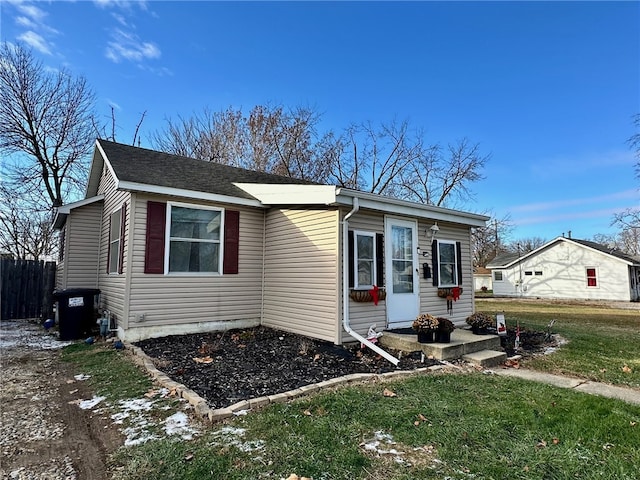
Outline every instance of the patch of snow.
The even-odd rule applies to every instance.
[[[106,397],[102,396],[94,396],[92,399],[88,400],[84,400],[79,403],[79,408],[86,410],[91,409],[104,400],[105,400]]]
[[[231,445],[246,453],[262,449],[266,446],[264,440],[246,441],[242,441],[241,438],[246,433],[246,429],[226,426],[213,433],[213,436],[220,437],[220,440],[216,440],[210,443],[211,446],[224,446]]]
[[[249,410],[238,410],[233,412],[233,415],[238,416],[244,416],[248,414]]]
[[[74,375],[74,379],[77,381],[83,381],[88,379],[92,377],[91,376],[86,374],[77,374],[79,375]]]
[[[178,435],[185,440],[191,440],[197,431],[189,425],[189,420],[187,416],[184,412],[177,412],[164,420],[165,427],[163,428],[168,435]]]

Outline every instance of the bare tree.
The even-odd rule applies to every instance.
[[[432,145],[426,148],[419,146],[420,154],[415,161],[410,162],[401,172],[400,179],[402,190],[406,192],[403,196],[409,199],[423,203],[439,206],[451,206],[456,200],[463,201],[470,199],[472,195],[468,185],[484,178],[481,173],[490,157],[481,153],[479,144],[472,144],[468,139],[464,138],[454,144],[449,144],[445,150],[438,144]]]
[[[508,250],[508,244],[507,240],[513,227],[510,216],[508,214],[501,218],[494,217],[489,221],[485,227],[479,227],[472,229],[471,238],[474,266],[485,266],[498,255]]]
[[[23,259],[40,259],[47,256],[54,256],[57,250],[57,237],[52,228],[51,210],[45,200],[38,205],[29,200],[25,200],[6,185],[0,185],[0,251],[11,254],[12,258]]]
[[[348,127],[340,138],[336,140],[336,149],[340,152],[333,160],[331,178],[338,185],[378,194],[397,197],[406,196],[406,192],[400,193],[399,179],[401,171],[420,158],[422,151],[422,140],[420,136],[411,137],[408,121],[399,122],[393,121],[389,123],[383,123],[376,127],[370,122],[359,124],[354,124]]]
[[[548,241],[541,237],[534,236],[532,237],[524,237],[513,241],[508,244],[506,248],[509,252],[525,254],[533,251],[544,245]]]
[[[614,215],[611,224],[623,230],[630,229],[636,229],[640,228],[640,208],[636,207],[630,207]],[[636,114],[633,118],[633,122],[636,128],[637,132],[629,138],[627,142],[634,151],[637,161],[634,166],[636,179],[640,180],[640,114]]]
[[[320,117],[312,108],[300,107],[286,111],[282,106],[254,106],[246,117],[241,111],[230,108],[215,113],[206,107],[202,112],[187,118],[179,116],[177,120],[167,119],[167,128],[150,135],[154,148],[174,154],[216,162],[258,171],[263,171],[308,180],[322,182],[328,177],[330,159],[335,146],[331,134],[318,135],[316,128]]]
[[[70,189],[83,186],[86,178],[88,154],[95,138],[92,126],[94,95],[83,77],[74,77],[65,69],[54,72],[47,69],[33,57],[32,52],[20,46],[4,42],[0,48],[0,149],[4,154],[11,155],[12,162],[3,173],[17,187],[28,193],[44,191],[52,207],[61,206]]]
[[[96,137],[115,142],[117,141],[117,136],[116,132],[117,126],[115,108],[111,105],[109,121],[108,127],[106,124],[100,125],[97,122],[95,118],[92,118],[92,124]],[[137,141],[139,147],[141,141],[140,136],[140,128],[146,116],[146,110],[140,115],[140,119],[137,124],[134,133],[131,144],[135,146]]]
[[[331,183],[344,187],[445,207],[456,199],[465,200],[470,197],[469,184],[482,178],[481,171],[490,156],[481,154],[479,145],[464,139],[443,149],[438,145],[425,145],[423,131],[411,129],[408,121],[395,121],[375,125],[370,122],[350,125],[341,133],[319,131],[320,115],[313,108],[301,107],[286,110],[282,107],[257,105],[245,116],[241,111],[230,108],[220,112],[205,111],[187,118],[168,119],[166,128],[151,135],[152,143],[156,149],[175,154],[324,183]]]

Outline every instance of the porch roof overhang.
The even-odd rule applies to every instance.
[[[102,194],[80,200],[76,202],[64,205],[57,208],[53,223],[53,229],[61,229],[64,225],[68,216],[71,212],[71,210],[87,205],[104,200],[104,196]]]
[[[449,222],[467,225],[473,227],[484,227],[490,218],[484,215],[445,208],[431,205],[427,205],[409,201],[343,188],[338,188],[336,194],[336,201],[337,205],[352,206],[354,198],[358,198],[360,209],[367,209],[392,214],[409,216]]]
[[[248,193],[266,207],[291,205],[302,206],[334,206],[353,207],[355,198],[359,199],[359,210],[369,210],[396,215],[400,215],[454,223],[483,228],[490,217],[483,215],[413,202],[350,189],[327,185],[282,185],[243,183],[235,183],[234,185]]]

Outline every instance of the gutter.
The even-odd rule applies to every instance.
[[[349,298],[348,287],[349,283],[348,272],[348,219],[359,210],[359,202],[358,198],[354,196],[352,210],[343,218],[342,223],[343,242],[342,247],[343,283],[342,287],[343,301],[343,316],[342,321],[343,327],[346,332],[364,345],[365,345],[392,363],[397,367],[399,360],[359,334],[351,329],[349,319]]]

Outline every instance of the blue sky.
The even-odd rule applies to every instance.
[[[99,109],[107,121],[112,105],[117,112],[117,140],[129,144],[142,111],[147,113],[141,129],[142,145],[149,147],[149,133],[164,126],[165,117],[188,116],[206,106],[216,111],[232,106],[247,111],[256,104],[281,104],[285,106],[311,106],[322,113],[322,128],[340,130],[353,122],[381,122],[408,119],[414,127],[425,129],[427,142],[447,144],[466,136],[492,156],[484,172],[486,179],[472,186],[476,198],[460,208],[501,217],[509,213],[514,226],[511,239],[536,236],[550,239],[570,230],[575,238],[589,238],[598,233],[613,233],[610,220],[614,212],[640,205],[640,183],[633,175],[634,155],[625,142],[634,132],[632,116],[640,112],[640,2],[282,2],[131,2],[114,0],[34,2],[0,1],[1,39],[28,43],[48,67],[64,66],[86,77],[97,95]]]

